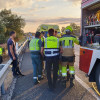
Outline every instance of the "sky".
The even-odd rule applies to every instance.
[[[81,0],[0,0],[0,10],[7,8],[5,9],[11,9],[13,13],[17,14],[23,18],[25,19],[26,23],[26,25],[24,29],[25,32],[36,32],[37,27],[42,24],[55,24],[59,25],[60,29],[62,27],[64,27],[70,24],[71,23],[77,23],[75,24],[80,25],[81,9]]]

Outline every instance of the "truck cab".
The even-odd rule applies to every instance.
[[[89,77],[89,81],[92,82],[96,82],[97,86],[97,87],[100,93],[100,0],[82,0],[81,9],[81,30],[82,44],[80,48],[80,62],[79,67],[80,65],[80,70],[84,71],[88,76]]]

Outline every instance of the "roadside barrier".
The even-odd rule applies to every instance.
[[[12,62],[11,58],[6,64],[0,64],[0,84],[1,90],[1,94],[5,94],[4,85],[5,78],[6,78],[11,68],[10,66]],[[20,48],[19,46],[19,50],[18,48],[17,52],[18,57],[21,53],[22,52],[25,50],[25,46],[27,45],[28,40],[26,40]]]

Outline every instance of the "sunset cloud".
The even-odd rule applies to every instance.
[[[26,26],[24,30],[27,31],[33,31],[35,32],[37,28],[40,24],[58,24],[60,27],[65,26],[71,23],[75,23],[79,25],[80,25],[80,20],[81,12],[80,14],[81,10],[80,8],[81,2],[81,0],[0,0],[0,10],[7,8],[5,9],[11,9],[13,13],[14,13],[20,16],[26,20]]]
[[[35,0],[38,1],[47,1],[48,2],[50,0]]]
[[[81,2],[81,0],[63,0],[65,1],[76,2]]]
[[[0,9],[8,8],[6,9],[8,9],[21,7],[21,8],[25,7],[23,8],[31,6],[34,2],[33,0],[0,0]]]
[[[31,5],[35,2],[45,1],[43,2],[48,2],[50,0],[0,0],[0,9],[7,8],[8,9],[21,7],[22,8],[33,6]]]
[[[72,22],[76,23],[80,23],[80,18],[68,18],[60,17],[62,18],[57,18],[47,19],[43,19],[31,20],[33,19],[29,20],[25,20],[29,23],[38,23],[49,24],[53,23],[51,24],[65,24],[74,23]]]
[[[80,5],[81,1],[82,0],[63,0],[67,2],[72,2],[72,4],[76,5]]]
[[[36,32],[37,27],[42,24],[48,24],[59,25],[60,29],[63,27],[65,27],[71,23],[77,23],[75,24],[80,25],[80,18],[66,18],[60,17],[62,18],[53,18],[49,19],[51,18],[46,19],[40,18],[42,19],[37,19],[31,20],[33,19],[28,19],[25,21],[29,24],[25,27],[25,31],[29,31],[28,32],[32,30],[34,32]]]

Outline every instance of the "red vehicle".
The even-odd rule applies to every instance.
[[[81,70],[88,74],[89,78],[89,81],[92,82],[96,82],[97,86],[97,87],[100,93],[100,0],[82,0],[82,12],[81,25],[82,29],[81,27],[82,39],[81,37],[82,41],[82,45],[80,49],[80,70]]]

